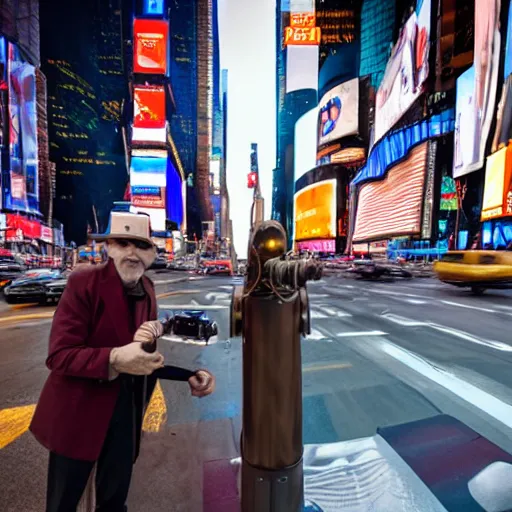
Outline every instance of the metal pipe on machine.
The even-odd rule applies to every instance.
[[[251,235],[245,284],[234,291],[232,315],[232,335],[243,334],[243,414],[241,443],[242,465],[242,512],[300,512],[303,507],[302,377],[300,335],[309,333],[309,309],[306,287],[307,280],[321,278],[321,269],[314,260],[292,260],[285,257],[287,240],[284,228],[276,221],[264,221],[255,225]]]

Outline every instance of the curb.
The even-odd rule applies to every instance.
[[[156,286],[157,285],[171,284],[178,283],[190,280],[190,277],[188,276],[186,277],[179,278],[167,280],[153,280],[153,284]]]

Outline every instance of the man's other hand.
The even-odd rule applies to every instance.
[[[205,370],[199,370],[188,380],[192,395],[196,397],[202,397],[210,395],[215,389],[215,377],[209,372]]]
[[[135,375],[150,375],[157,369],[163,367],[164,363],[164,357],[158,352],[149,353],[144,351],[140,342],[133,342],[125,346],[112,349],[110,356],[110,363],[112,367],[117,373],[121,373]]]
[[[161,322],[157,320],[153,321],[149,321],[145,322],[140,326],[136,332],[134,337],[134,341],[144,344],[144,349],[148,352],[154,352],[156,349],[156,342],[159,337],[163,335],[164,328]]]

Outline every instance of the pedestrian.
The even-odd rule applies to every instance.
[[[35,437],[49,452],[46,512],[72,512],[92,494],[92,501],[87,510],[115,512],[125,511],[133,464],[138,457],[144,412],[159,375],[172,380],[188,381],[193,396],[203,397],[214,391],[215,379],[206,369],[195,372],[163,365],[163,356],[157,351],[156,340],[163,332],[162,323],[157,320],[157,306],[153,282],[143,274],[156,257],[156,249],[150,237],[149,219],[148,215],[116,212],[111,215],[110,232],[100,238],[105,240],[109,258],[106,264],[85,267],[71,274],[53,320],[46,363],[51,372],[42,391],[30,428]],[[143,350],[142,343],[151,347],[151,352]]]

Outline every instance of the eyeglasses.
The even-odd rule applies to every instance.
[[[128,245],[133,245],[136,249],[145,250],[150,250],[153,246],[149,242],[141,241],[143,240],[131,239],[113,239],[114,242],[120,246],[124,248],[130,246]]]

